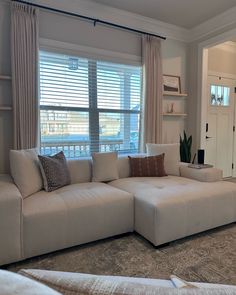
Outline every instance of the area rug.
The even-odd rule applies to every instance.
[[[75,247],[34,258],[7,266],[6,269],[13,271],[17,271],[23,268],[32,268],[63,271],[78,272],[96,274],[130,276],[168,279],[171,274],[175,274],[187,280],[192,281],[229,284],[236,284],[236,224],[233,224],[223,227],[173,242],[167,246],[156,249],[147,241],[137,234],[130,234],[119,237],[107,239],[82,246]]]

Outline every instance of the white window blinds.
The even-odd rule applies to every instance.
[[[43,51],[40,51],[40,113],[41,135],[41,154],[50,154],[63,150],[67,157],[89,156],[91,152],[118,151],[122,153],[130,153],[138,151],[139,141],[139,131],[141,100],[141,67],[118,64],[65,55]]]

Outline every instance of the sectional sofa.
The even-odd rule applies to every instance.
[[[129,160],[127,156],[118,157],[117,163],[118,179],[104,183],[91,181],[93,166],[91,159],[85,159],[67,160],[71,179],[71,184],[52,192],[47,192],[42,189],[36,152],[13,151],[11,155],[11,175],[0,175],[0,231],[1,235],[0,250],[0,265],[6,264],[61,249],[78,245],[124,233],[136,231],[156,246],[187,236],[236,221],[236,184],[220,180],[222,176],[221,170],[212,168],[199,170],[189,168],[184,164],[179,163],[173,175],[167,171],[168,176],[162,177],[130,177],[130,171]],[[14,180],[19,186],[15,186]]]

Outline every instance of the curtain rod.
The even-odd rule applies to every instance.
[[[79,14],[71,12],[58,9],[46,6],[28,2],[27,1],[19,0],[12,0],[12,2],[17,2],[32,6],[40,8],[46,10],[58,13],[80,18],[85,20],[92,21],[95,27],[97,23],[99,23],[103,25],[109,26],[120,29],[129,31],[140,34],[145,34],[147,35],[156,37],[161,39],[166,40],[166,37],[161,36],[156,34],[150,33],[140,30],[135,29],[125,26],[110,22],[94,18]]]

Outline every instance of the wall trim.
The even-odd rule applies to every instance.
[[[234,80],[236,81],[236,75],[222,72],[210,71],[209,69],[208,74],[210,76],[220,77],[224,78]]]
[[[191,42],[202,38],[221,30],[225,29],[231,25],[232,25],[236,24],[236,17],[235,19],[236,11],[236,7],[234,7],[220,14],[197,26],[190,30],[191,34],[190,35],[189,42]]]
[[[93,17],[120,24],[131,27],[135,29],[142,30],[152,33],[156,34],[161,35],[170,39],[186,42],[188,41],[189,31],[190,30],[167,23],[126,11],[89,1],[77,0],[57,1],[59,0],[33,0],[32,2],[42,5],[48,6],[56,8],[63,10],[71,11]]]
[[[32,3],[36,3],[38,4],[78,13],[116,23],[131,27],[138,30],[144,30],[148,32],[164,36],[170,39],[189,43],[205,38],[211,34],[215,34],[221,30],[226,30],[231,26],[236,25],[236,6],[214,17],[191,29],[188,29],[151,18],[143,16],[123,10],[115,8],[88,0],[69,0],[65,1],[61,0],[31,0]],[[2,0],[3,2],[9,4],[9,0]]]

